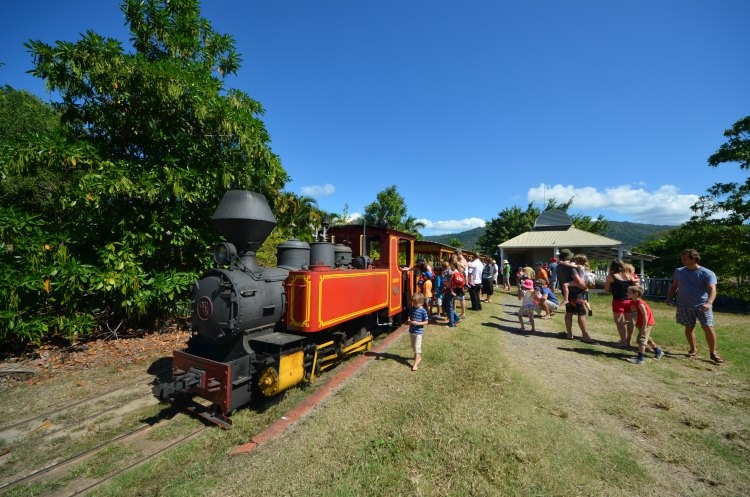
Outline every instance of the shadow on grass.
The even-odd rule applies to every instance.
[[[171,404],[165,404],[165,407],[160,411],[157,414],[140,419],[140,422],[147,425],[152,426],[164,420],[171,419],[184,411],[181,405]]]
[[[612,359],[625,361],[629,358],[633,357],[633,353],[624,350],[614,351],[609,351],[584,347],[579,347],[563,346],[558,348],[559,350],[577,353],[583,355],[594,357],[603,357]]]
[[[494,328],[505,332],[523,336],[530,336],[546,338],[557,338],[555,339],[565,338],[566,333],[542,331],[538,330],[533,333],[531,333],[527,318],[525,320],[527,328],[525,332],[521,330],[517,315],[516,314],[508,311],[507,316],[493,316],[491,317],[499,322],[488,322],[482,323],[482,326],[490,328]]]
[[[393,360],[409,367],[411,366],[410,358],[395,354],[386,352],[376,352],[368,351],[363,354],[368,357],[373,357],[377,360]]]
[[[485,322],[481,323],[481,326],[494,329],[521,336],[536,336],[541,334],[538,332],[532,334],[528,328],[526,331],[522,331],[517,320],[508,319],[497,317],[492,317],[502,323],[490,322]],[[503,323],[514,323],[512,324],[501,324]]]
[[[162,357],[152,362],[147,371],[148,373],[153,375],[161,382],[166,382],[172,379],[172,357]]]

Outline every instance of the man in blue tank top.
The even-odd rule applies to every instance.
[[[697,354],[696,339],[694,331],[696,321],[700,322],[708,344],[711,360],[718,365],[725,361],[716,353],[716,336],[712,309],[717,293],[717,278],[714,272],[699,265],[700,259],[699,253],[693,249],[686,249],[681,252],[681,262],[684,266],[675,270],[672,281],[667,294],[666,301],[669,305],[676,292],[676,322],[685,326],[685,335],[690,348],[687,357],[694,358]]]

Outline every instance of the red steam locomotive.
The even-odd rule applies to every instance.
[[[413,265],[415,239],[412,235],[381,227],[354,225],[329,227],[324,223],[319,241],[308,243],[293,239],[277,245],[277,267],[268,268],[257,265],[256,252],[277,223],[264,195],[246,191],[227,191],[211,219],[226,241],[214,246],[214,255],[218,268],[210,270],[194,283],[189,300],[193,332],[184,351],[174,351],[171,382],[157,384],[152,390],[159,399],[178,402],[194,413],[226,428],[231,426],[228,415],[257,396],[271,397],[301,382],[312,382],[319,373],[352,354],[369,349],[375,330],[389,329],[403,322],[413,288],[413,278],[400,267]],[[192,401],[196,396],[214,403],[208,411]],[[369,254],[379,254],[378,260],[371,260]]]

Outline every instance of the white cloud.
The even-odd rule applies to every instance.
[[[321,197],[328,196],[334,193],[336,189],[334,185],[328,183],[324,185],[315,185],[303,186],[301,189],[301,194],[312,197]]]
[[[621,215],[631,222],[654,224],[679,225],[687,221],[693,214],[690,207],[698,201],[700,195],[679,193],[678,188],[672,185],[664,185],[650,192],[642,188],[635,188],[629,184],[607,188],[602,192],[592,187],[577,187],[559,184],[551,186],[540,184],[540,187],[530,188],[527,194],[528,201],[543,204],[552,197],[559,202],[566,202],[573,196],[573,202],[569,211],[574,214],[580,211],[587,215],[594,217],[601,213],[607,218],[607,214],[599,211],[609,211]]]
[[[425,219],[418,219],[418,221],[424,223],[425,227],[421,231],[426,235],[430,236],[443,234],[458,233],[485,226],[485,220],[475,217],[458,220],[432,221]]]

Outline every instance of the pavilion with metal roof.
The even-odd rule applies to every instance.
[[[619,258],[632,263],[636,261],[640,262],[640,275],[644,276],[644,263],[652,261],[658,257],[646,254],[633,253],[623,248],[620,241],[579,229],[573,226],[572,220],[568,214],[559,210],[550,210],[542,213],[536,220],[532,230],[517,236],[498,245],[499,253],[499,260],[510,260],[513,266],[524,265],[533,265],[535,261],[550,262],[551,257],[558,257],[560,249],[566,248],[575,253],[585,253],[588,258],[608,262],[615,258]]]
[[[417,240],[415,243],[415,257],[424,257],[431,265],[436,266],[443,260],[448,260],[451,255],[460,249],[456,247],[438,242],[427,240]],[[466,255],[472,255],[476,256],[481,255],[476,252],[461,248],[461,251]]]

